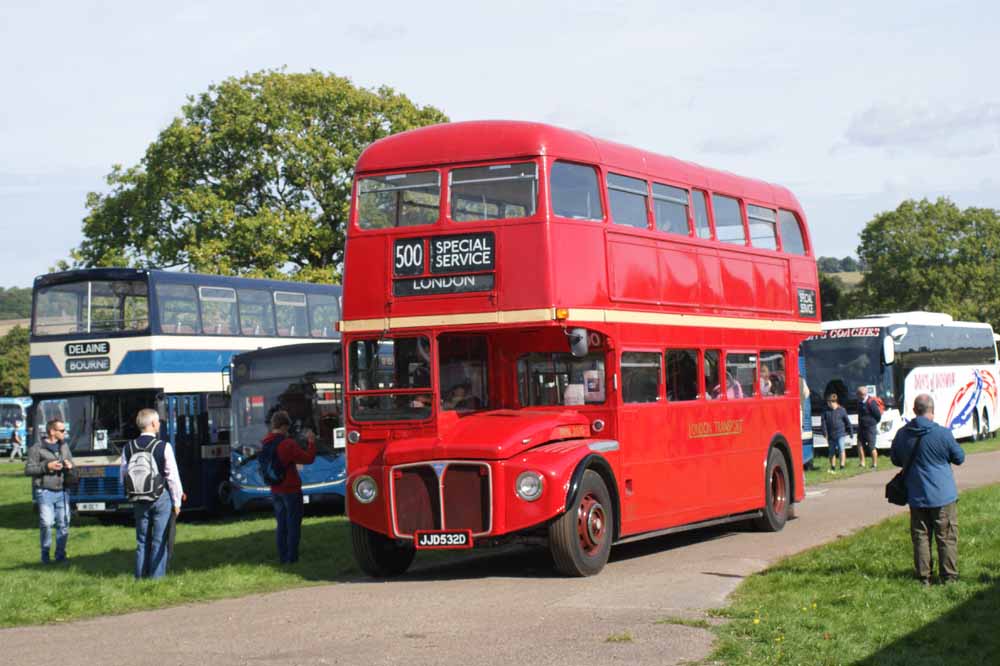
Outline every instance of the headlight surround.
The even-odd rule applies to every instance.
[[[515,491],[518,497],[525,501],[532,502],[536,501],[542,496],[544,489],[544,478],[540,473],[533,471],[526,471],[517,476],[515,483]]]
[[[357,501],[363,504],[369,504],[377,498],[378,494],[378,486],[375,480],[371,476],[363,475],[356,478],[352,484],[352,492]]]

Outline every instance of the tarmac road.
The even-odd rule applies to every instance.
[[[677,664],[707,656],[713,637],[708,630],[655,622],[669,616],[703,617],[704,610],[719,607],[742,579],[783,557],[840,537],[903,510],[884,501],[882,489],[895,470],[886,470],[812,488],[798,510],[798,517],[777,534],[756,533],[728,527],[671,536],[614,548],[610,564],[599,576],[583,579],[556,578],[544,551],[519,548],[464,556],[417,566],[411,575],[388,583],[356,579],[324,586],[77,622],[54,627],[27,627],[0,631],[0,653],[4,662],[12,665],[106,663],[141,665],[198,664],[202,666],[320,664],[574,664],[586,663]],[[955,472],[962,488],[1000,482],[1000,452],[973,455]],[[608,642],[609,636],[630,633],[631,641]]]

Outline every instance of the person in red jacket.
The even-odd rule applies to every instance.
[[[262,446],[278,442],[277,455],[285,469],[285,475],[281,483],[270,486],[276,520],[276,538],[280,564],[290,564],[298,561],[298,556],[304,505],[301,482],[296,464],[312,464],[316,456],[316,448],[315,437],[311,431],[306,431],[307,439],[307,446],[304,450],[295,439],[289,437],[288,433],[291,423],[288,413],[284,411],[277,411],[270,417],[271,432],[262,440]]]

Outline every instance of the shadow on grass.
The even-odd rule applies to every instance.
[[[31,501],[0,504],[0,529],[38,529],[39,521],[37,513]]]
[[[990,580],[992,585],[980,591],[950,612],[893,642],[866,658],[855,663],[855,666],[936,666],[944,664],[1000,664],[1000,633],[996,629],[997,618],[1000,614],[1000,580],[993,576]]]
[[[263,566],[298,576],[304,580],[316,582],[335,582],[357,574],[350,551],[350,533],[346,521],[303,525],[299,563],[289,566],[281,566],[278,562],[274,528],[258,528],[236,536],[188,539],[184,536],[185,524],[179,524],[177,541],[169,569],[169,573],[205,572],[233,566]],[[98,554],[78,555],[73,554],[73,531],[71,526],[68,550],[70,557],[69,566],[82,573],[102,577],[130,574],[134,571],[135,548],[110,548]],[[31,570],[46,570],[54,565],[27,563],[16,568]],[[122,526],[130,536],[134,536],[134,528]]]

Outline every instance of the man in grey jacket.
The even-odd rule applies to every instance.
[[[25,474],[31,477],[39,511],[41,558],[41,563],[49,563],[53,525],[56,531],[55,562],[62,562],[66,560],[66,545],[68,538],[70,516],[69,497],[64,485],[64,471],[73,468],[72,454],[64,441],[66,429],[65,423],[57,418],[46,423],[47,438],[31,446],[28,452]]]

